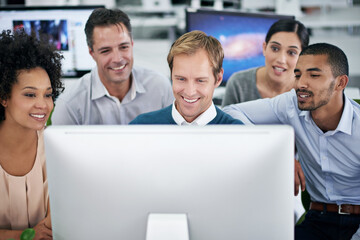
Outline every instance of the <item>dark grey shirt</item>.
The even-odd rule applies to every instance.
[[[256,71],[261,67],[257,67],[253,68],[232,74],[227,83],[224,97],[222,103],[222,107],[232,104],[254,100],[262,98],[257,88],[256,83]]]

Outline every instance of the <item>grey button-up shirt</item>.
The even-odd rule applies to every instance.
[[[134,66],[132,72],[132,85],[122,101],[120,102],[118,98],[111,96],[101,81],[98,74],[97,67],[93,68],[91,72],[85,75],[69,88],[64,91],[55,102],[55,108],[51,119],[53,125],[82,125],[111,124],[127,124],[137,116],[142,113],[153,111],[169,106],[174,101],[170,80],[164,76],[154,71],[140,67]]]

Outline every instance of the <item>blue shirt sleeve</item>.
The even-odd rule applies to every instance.
[[[230,105],[223,108],[223,111],[229,114],[234,118],[239,119],[246,124],[252,123],[255,124],[281,124],[288,123],[288,119],[292,114],[292,113],[296,114],[297,110],[295,95],[295,91],[293,90],[288,92],[277,96],[273,98],[268,98],[245,102],[237,104]]]

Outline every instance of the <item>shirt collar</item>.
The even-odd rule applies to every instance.
[[[102,97],[105,96],[111,97],[108,91],[100,79],[97,68],[96,66],[92,71],[91,73],[92,89],[92,94],[91,99],[94,100]],[[138,80],[136,76],[136,72],[133,70],[130,77],[132,78],[132,80],[130,88],[124,99],[129,97],[131,102],[136,97],[136,93],[143,93],[147,92],[143,84]]]
[[[129,76],[132,78],[131,85],[129,91],[126,95],[130,94],[129,97],[130,97],[130,101],[134,99],[136,96],[136,90],[138,89],[137,84],[134,79],[135,78],[131,76],[133,75]]]
[[[135,95],[131,97],[131,99],[135,98],[136,92],[139,93],[145,93],[146,91],[145,87],[144,86],[143,82],[141,82],[138,78],[137,74],[136,67],[133,67],[133,69],[131,75],[132,80],[132,84],[131,88],[133,88],[133,92],[132,95]]]
[[[340,131],[349,135],[351,135],[352,127],[353,111],[353,107],[350,101],[346,96],[345,94],[343,95],[344,101],[344,106],[342,114],[339,123],[337,127],[334,131],[329,131],[326,133],[331,135],[339,131]],[[309,122],[313,121],[311,116],[310,111],[301,111],[299,115],[300,116],[304,116],[304,119]]]
[[[349,135],[351,135],[352,129],[352,123],[354,111],[353,107],[350,101],[346,96],[345,94],[343,95],[344,101],[344,107],[343,112],[336,130],[341,131]]]
[[[91,100],[95,100],[105,96],[110,96],[107,90],[101,81],[99,76],[97,66],[92,69],[90,78],[91,82]]]
[[[305,120],[309,122],[310,121],[312,120],[310,113],[310,111],[305,111],[301,110],[299,114],[299,116],[303,116]],[[298,105],[297,106],[298,108]]]
[[[172,116],[177,125],[191,125],[204,126],[206,125],[216,117],[217,113],[215,106],[212,101],[212,103],[211,106],[204,112],[195,119],[195,120],[190,123],[185,120],[178,111],[175,106],[175,102],[174,100],[172,107]]]

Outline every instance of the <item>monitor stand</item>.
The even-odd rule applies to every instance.
[[[186,214],[160,214],[150,213],[148,217],[146,237],[146,240],[170,240],[168,239],[177,240],[189,240],[189,234],[187,216]]]

